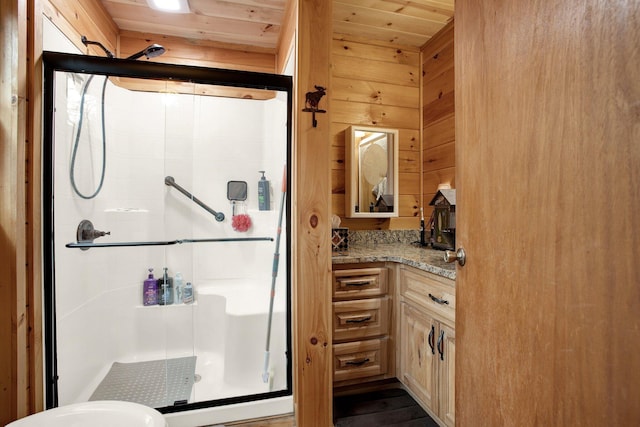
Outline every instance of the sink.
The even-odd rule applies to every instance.
[[[111,427],[116,426],[139,427],[166,427],[167,423],[161,413],[149,407],[135,403],[118,401],[92,401],[68,405],[48,410],[20,419],[9,424],[5,427],[34,427],[38,426],[57,427]]]

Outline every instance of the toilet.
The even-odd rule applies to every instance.
[[[161,413],[154,409],[137,403],[117,401],[90,401],[63,406],[34,414],[10,423],[5,427],[38,427],[42,426],[53,427],[111,427],[116,426],[139,427],[167,427],[167,422]]]

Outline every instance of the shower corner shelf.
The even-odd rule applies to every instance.
[[[150,305],[146,306],[141,304],[136,304],[135,307],[137,309],[157,309],[175,307],[180,307],[185,309],[189,307],[197,306],[198,304],[197,300],[195,300],[191,303],[170,304],[162,305],[158,304]]]

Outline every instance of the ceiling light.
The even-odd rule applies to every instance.
[[[190,11],[189,7],[188,0],[147,0],[148,5],[153,9],[160,11],[172,13],[189,13]]]

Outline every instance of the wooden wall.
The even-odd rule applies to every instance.
[[[293,60],[295,60],[295,52],[296,25],[298,14],[298,1],[289,1],[285,10],[284,20],[281,26],[281,32],[277,47],[275,72],[279,74],[284,73],[287,64],[290,60],[289,55],[294,56]]]
[[[293,357],[294,397],[296,426],[332,427],[332,384],[333,374],[331,260],[330,200],[331,196],[330,177],[330,150],[329,141],[330,123],[326,114],[319,114],[317,127],[312,127],[312,114],[300,112],[305,104],[305,94],[316,85],[329,87],[330,75],[331,29],[332,3],[325,0],[298,0],[298,28],[314,28],[316,31],[298,31],[296,39],[297,51],[294,112],[295,132],[293,156],[293,255]],[[332,100],[325,100],[323,105],[330,111]]]
[[[423,161],[422,165],[423,193],[425,208],[425,217],[428,218],[432,209],[428,205],[435,194],[439,184],[449,183],[455,189],[455,127],[454,94],[454,22],[452,21],[425,44],[421,50],[422,56],[422,95],[423,145]]]
[[[398,229],[417,228],[421,196],[420,162],[420,53],[415,49],[407,49],[378,42],[360,40],[334,33],[331,54],[331,85],[327,91],[332,106],[329,112],[331,123],[331,167],[332,213],[341,217],[343,226],[353,229]],[[399,128],[400,145],[399,166],[399,218],[383,219],[345,219],[345,131],[349,126],[358,125]]]
[[[30,406],[29,383],[29,327],[26,243],[27,204],[25,184],[26,168],[27,91],[27,11],[26,2],[4,1],[0,3],[0,108],[0,425],[4,425],[16,418],[28,414]]]

